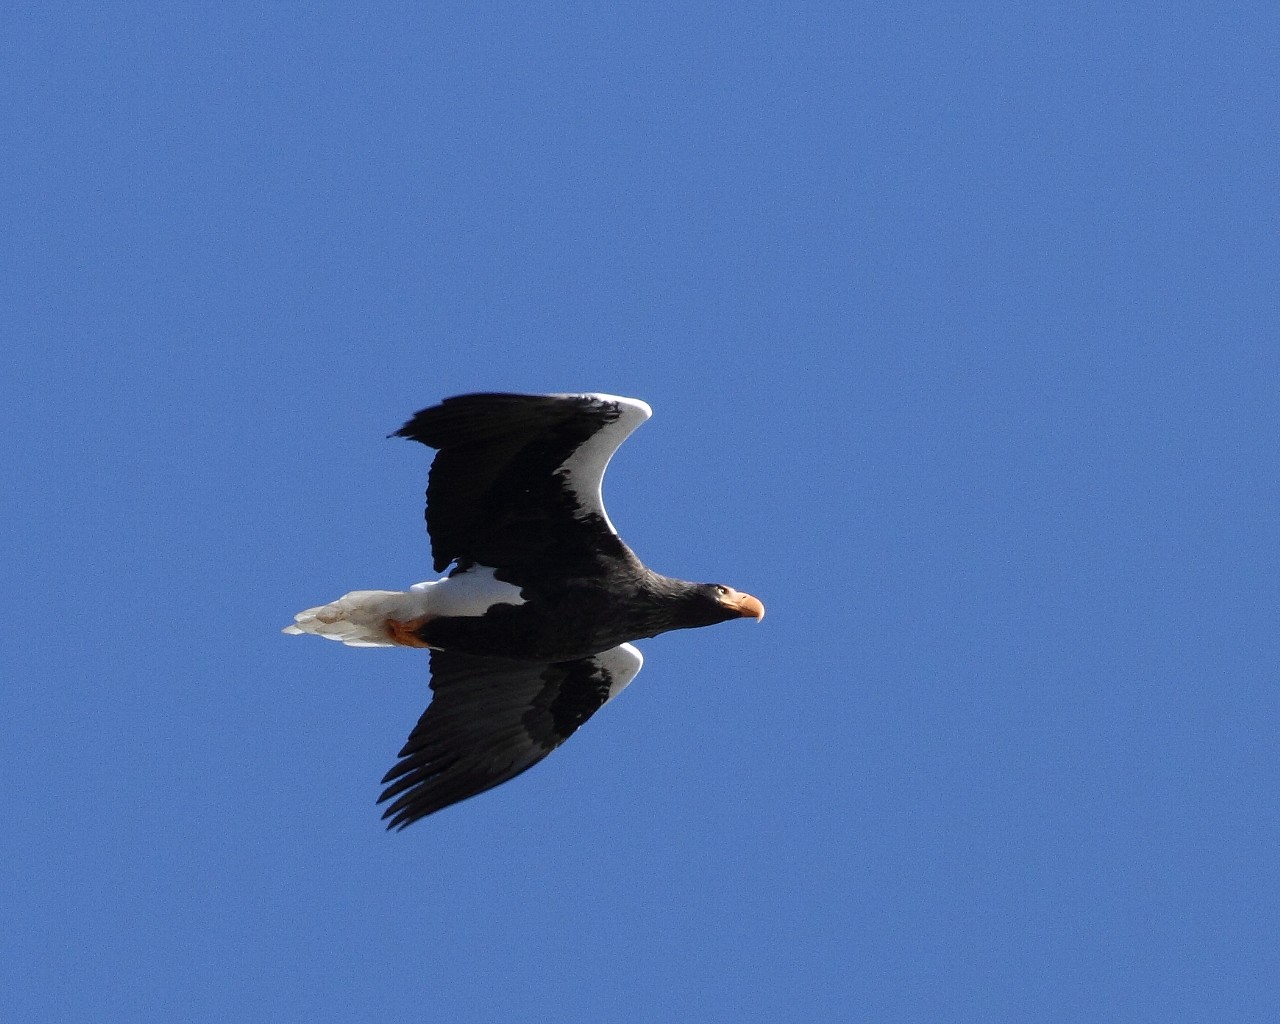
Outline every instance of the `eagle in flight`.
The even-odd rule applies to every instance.
[[[329,604],[302,611],[284,633],[314,634],[355,646],[406,646],[429,650],[433,698],[383,781],[388,828],[402,829],[420,818],[505,782],[542,760],[635,677],[644,659],[630,641],[739,618],[763,619],[764,607],[758,599],[721,584],[689,582],[657,574],[644,566],[617,534],[601,502],[601,478],[614,451],[652,412],[643,401],[604,394],[467,394],[418,412],[395,434],[437,449],[428,479],[426,517],[436,572],[451,569],[442,579],[413,585],[408,591],[354,591]]]

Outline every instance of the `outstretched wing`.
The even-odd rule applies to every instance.
[[[427,815],[503,783],[530,768],[566,740],[586,720],[630,682],[642,665],[641,653],[628,643],[590,658],[550,664],[526,663],[437,651],[431,653],[433,699],[400,752],[400,759],[382,781],[387,785],[378,802],[392,801],[384,813],[389,828],[401,829]]]
[[[637,400],[602,394],[560,395],[474,394],[450,398],[418,413],[395,434],[438,449],[429,476],[426,517],[437,572],[454,562],[482,564],[514,575],[536,575],[553,566],[558,574],[598,572],[600,556],[626,557],[629,553],[608,519],[601,497],[601,481],[608,462],[621,442],[652,413],[647,404]]]

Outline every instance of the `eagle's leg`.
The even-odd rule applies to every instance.
[[[428,648],[429,646],[418,634],[419,630],[434,616],[423,616],[410,620],[402,620],[386,619],[386,631],[390,639],[397,645],[418,648]]]

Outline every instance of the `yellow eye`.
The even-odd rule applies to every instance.
[[[728,595],[728,589],[723,586],[717,585],[715,588],[717,595],[722,597]]]

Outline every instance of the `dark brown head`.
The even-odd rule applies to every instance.
[[[669,630],[702,627],[744,617],[759,620],[764,617],[764,606],[758,599],[721,584],[700,584],[662,576],[646,570],[642,591],[647,597],[637,604],[643,611],[643,621],[636,623],[638,636],[653,636]]]
[[[727,586],[718,584],[696,584],[691,586],[686,596],[683,620],[690,626],[709,625],[737,618],[752,618],[758,621],[763,619],[765,612],[762,602],[750,595],[739,592]]]

